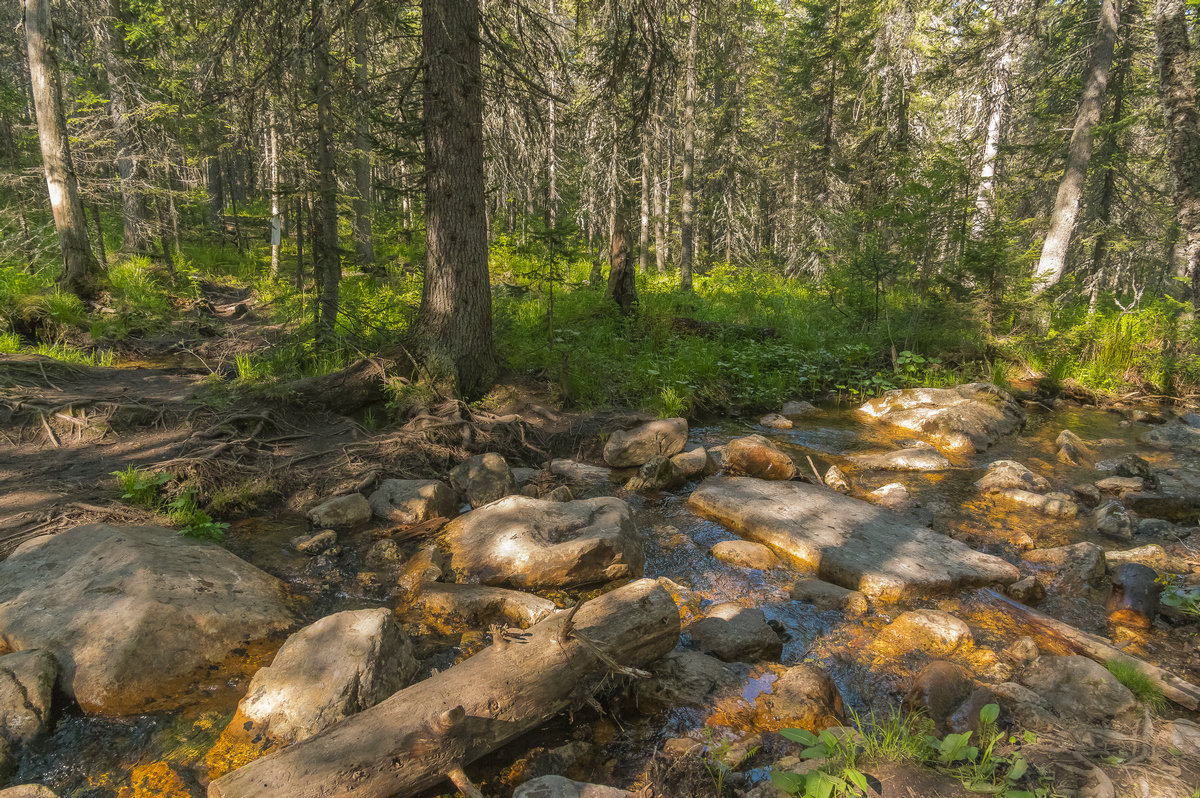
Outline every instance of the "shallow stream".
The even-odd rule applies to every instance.
[[[763,430],[755,422],[723,421],[692,429],[691,443],[714,447],[742,434],[761,433],[782,445],[805,474],[837,463],[851,474],[858,497],[887,483],[902,482],[916,504],[911,511],[938,531],[1017,564],[1030,539],[1040,549],[1089,539],[1110,550],[1146,543],[1119,544],[1097,535],[1086,509],[1074,520],[1052,519],[982,496],[973,485],[993,459],[1016,459],[1063,490],[1110,475],[1114,462],[1135,450],[1156,468],[1200,468],[1200,463],[1180,462],[1167,453],[1139,446],[1136,439],[1150,427],[1110,410],[1030,407],[1027,427],[976,457],[956,461],[954,470],[928,473],[864,472],[846,467],[846,454],[897,449],[906,441],[897,430],[863,422],[853,411],[828,408],[797,420],[793,430]],[[675,493],[648,497],[616,493],[631,503],[646,540],[646,576],[665,576],[684,587],[684,623],[710,603],[733,601],[761,608],[784,636],[783,665],[812,661],[829,671],[852,710],[861,714],[885,708],[902,694],[911,673],[867,668],[856,655],[901,608],[877,604],[863,618],[853,619],[791,600],[790,589],[799,574],[795,569],[750,570],[721,563],[710,554],[713,544],[736,537],[722,526],[698,517],[686,506],[690,486]],[[24,757],[16,782],[40,781],[68,796],[198,796],[209,774],[210,751],[248,685],[248,676],[217,671],[192,687],[193,706],[179,712],[115,720],[65,712],[52,735]],[[617,703],[606,716],[589,710],[525,736],[467,770],[488,794],[500,794],[527,775],[561,770],[574,777],[629,784],[644,776],[650,756],[666,739],[688,735],[705,741],[753,733],[751,713],[732,708],[708,716],[692,710],[672,710],[645,717]],[[367,568],[363,554],[375,539],[369,530],[341,537],[344,553],[336,559],[309,557],[292,549],[290,539],[309,530],[303,518],[281,517],[247,519],[232,526],[225,545],[245,559],[292,584],[308,621],[341,609],[397,605],[395,574]],[[1087,630],[1112,636],[1117,644],[1192,681],[1200,681],[1200,659],[1168,629],[1156,627],[1147,632],[1108,629],[1101,602],[1052,598],[1041,607],[1051,614]],[[1000,651],[1020,633],[973,590],[958,596],[931,597],[923,604],[953,611],[971,625],[979,647]],[[479,648],[481,634],[409,625],[426,675]],[[1057,461],[1055,439],[1064,428],[1100,445],[1096,468],[1069,466]],[[743,694],[747,705],[777,677],[768,667],[757,666]],[[243,671],[270,659],[268,652],[246,652]],[[574,598],[554,593],[560,604]]]

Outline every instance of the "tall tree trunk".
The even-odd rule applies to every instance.
[[[480,396],[492,385],[497,370],[492,334],[491,299],[488,267],[482,128],[483,114],[479,0],[422,0],[422,37],[425,78],[423,110],[425,123],[427,256],[418,325],[434,363],[449,368],[461,395],[468,397]]]
[[[268,162],[271,209],[270,230],[271,242],[271,275],[277,278],[280,272],[280,262],[283,227],[279,202],[278,138],[275,108],[272,100],[269,116]]]
[[[219,148],[214,145],[213,153],[206,158],[206,168],[207,172],[206,187],[207,191],[209,224],[217,235],[219,241],[224,241],[225,237],[224,210],[225,203],[224,192],[224,184],[220,159]]]
[[[1113,73],[1111,91],[1113,101],[1108,130],[1099,155],[1104,175],[1096,215],[1099,228],[1096,234],[1092,253],[1090,273],[1091,278],[1088,316],[1094,315],[1105,270],[1108,251],[1108,233],[1116,191],[1117,168],[1113,162],[1120,150],[1119,128],[1124,116],[1125,84],[1132,56],[1129,39],[1129,25],[1124,25],[1122,31],[1121,55]]]
[[[550,97],[548,99],[548,167],[547,223],[552,236],[557,231],[558,193],[557,179],[558,165],[557,140],[557,102],[555,96],[557,89],[552,66],[548,81]],[[552,19],[557,21],[558,17],[557,0],[549,0],[549,12]]]
[[[1057,284],[1065,273],[1067,251],[1080,206],[1092,150],[1091,132],[1101,116],[1119,25],[1119,0],[1102,0],[1098,27],[1084,79],[1082,95],[1068,151],[1066,166],[1058,190],[1050,225],[1034,275],[1034,292],[1039,293]]]
[[[1180,275],[1191,280],[1193,306],[1200,311],[1200,120],[1194,82],[1195,68],[1191,57],[1189,34],[1183,0],[1155,0],[1154,18],[1158,52],[1159,87],[1167,125],[1168,158],[1171,174],[1174,201],[1182,235],[1184,260],[1179,269]]]
[[[654,245],[656,272],[661,275],[666,273],[666,258],[667,248],[664,231],[663,184],[662,166],[663,142],[663,127],[661,107],[655,112],[652,133],[653,144],[651,177],[652,183],[652,215],[654,227]]]
[[[53,217],[63,255],[64,269],[58,281],[63,287],[82,298],[89,298],[95,294],[100,270],[88,240],[87,225],[73,164],[61,93],[58,63],[54,49],[52,24],[48,0],[25,0],[24,23],[33,96],[43,165]]]
[[[354,21],[355,93],[355,157],[356,195],[353,202],[355,215],[354,232],[358,265],[363,271],[373,271],[375,264],[371,210],[371,196],[372,144],[370,134],[370,111],[368,53],[367,8],[365,4],[356,14]]]
[[[694,229],[694,177],[696,122],[697,58],[700,0],[690,0],[684,102],[683,161],[682,169],[680,278],[682,291],[691,291],[693,286],[692,276],[695,254]]]
[[[123,14],[120,0],[105,0],[104,13],[95,20],[96,37],[107,79],[109,95],[109,113],[114,135],[116,162],[122,206],[123,232],[123,249],[130,251],[146,251],[151,249],[151,232],[147,223],[146,200],[138,181],[143,180],[148,168],[139,159],[136,129],[130,115],[130,104],[126,82],[124,56],[124,36],[121,29]]]
[[[989,109],[978,188],[975,201],[976,215],[972,225],[972,239],[978,239],[992,215],[994,196],[994,181],[1005,117],[1007,109],[1011,77],[1019,55],[1018,38],[1020,34],[1022,0],[1010,0],[1007,4],[998,5],[997,22],[1003,29],[999,52],[988,90]]]
[[[651,182],[652,178],[651,155],[653,135],[641,134],[640,171],[641,179],[638,272],[644,274],[648,271],[651,222]]]
[[[333,130],[331,86],[329,79],[329,34],[327,0],[311,0],[313,43],[313,66],[312,83],[316,104],[316,164],[318,172],[317,198],[313,210],[314,235],[312,244],[319,305],[318,337],[328,339],[333,335],[338,314],[341,267],[337,228],[337,186],[334,170]]]

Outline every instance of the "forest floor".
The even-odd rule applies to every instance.
[[[499,450],[520,462],[541,458],[553,437],[556,450],[568,449],[583,439],[570,433],[587,425],[587,416],[547,408],[551,400],[534,382],[501,382],[485,403],[491,414],[448,401],[407,427],[379,431],[359,420],[284,395],[230,394],[211,375],[232,369],[235,356],[268,348],[272,329],[254,310],[255,297],[248,291],[206,283],[199,324],[190,326],[191,335],[160,335],[123,344],[118,353],[119,367],[72,364],[39,355],[0,355],[0,549],[0,559],[26,539],[93,521],[152,522],[155,512],[123,501],[114,472],[131,469],[172,475],[167,491],[193,491],[202,504],[221,514],[240,514],[282,504],[284,510],[298,510],[322,497],[367,489],[380,475],[425,476],[443,471],[470,451]]]

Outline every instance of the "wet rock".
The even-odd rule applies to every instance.
[[[46,786],[39,784],[25,784],[4,789],[0,789],[0,798],[58,798],[58,794]],[[3,775],[3,767],[0,767],[0,775]]]
[[[561,485],[556,487],[547,493],[542,498],[547,501],[556,502],[571,502],[575,498],[571,489],[565,485]]]
[[[366,499],[358,492],[332,498],[309,511],[308,516],[312,524],[318,528],[339,527],[352,527],[367,522],[371,517],[371,507]]]
[[[737,540],[718,542],[711,550],[714,557],[722,562],[732,565],[754,569],[769,570],[783,565],[778,557],[766,546],[748,541]]]
[[[994,491],[992,495],[1050,517],[1055,518],[1074,518],[1078,512],[1078,507],[1067,495],[1060,493],[1039,494],[1024,490],[1010,488]]]
[[[889,483],[867,494],[870,500],[874,503],[894,511],[900,512],[911,506],[909,491],[901,483]]]
[[[178,691],[202,670],[221,662],[236,649],[265,639],[294,625],[283,583],[245,562],[223,548],[184,537],[173,530],[153,526],[127,527],[91,524],[57,534],[34,548],[20,549],[0,565],[0,637],[14,650],[41,648],[53,653],[60,665],[60,685],[85,711],[116,715],[138,713],[179,705]]]
[[[1045,587],[1033,576],[1028,576],[1010,585],[1006,589],[1007,594],[1015,600],[1029,606],[1037,605],[1046,595]]]
[[[434,545],[425,545],[408,558],[401,567],[398,582],[403,588],[410,591],[414,590],[423,583],[439,581],[444,576],[445,558],[441,551]]]
[[[1164,569],[1168,564],[1168,558],[1165,550],[1160,545],[1150,544],[1141,547],[1120,551],[1108,551],[1104,553],[1106,563],[1109,568],[1115,568],[1126,563],[1139,563],[1153,568]]]
[[[849,479],[846,475],[837,465],[829,467],[823,478],[825,486],[837,492],[845,494],[852,491],[852,486]]]
[[[637,474],[626,483],[625,489],[634,492],[654,492],[671,490],[680,487],[686,482],[686,478],[675,465],[672,459],[661,456],[656,456],[641,466]]]
[[[292,539],[291,543],[297,551],[314,556],[324,554],[337,547],[338,536],[334,530],[324,530],[315,534],[298,536]]]
[[[784,453],[771,441],[758,434],[732,439],[725,447],[723,466],[726,473],[770,480],[791,480],[796,472],[795,466],[790,457]]]
[[[780,414],[772,413],[764,416],[759,419],[759,425],[771,429],[791,429],[793,425],[792,421]]]
[[[567,459],[555,459],[550,461],[549,470],[555,476],[565,481],[571,488],[573,493],[580,496],[586,496],[605,491],[612,487],[612,469],[606,467],[590,465]]]
[[[1139,437],[1139,442],[1152,448],[1163,450],[1170,450],[1183,454],[1200,452],[1200,428],[1177,422],[1171,422],[1157,427],[1148,431]]]
[[[1046,493],[1050,488],[1050,482],[1045,478],[1037,475],[1021,463],[1010,460],[1000,460],[989,463],[987,472],[981,479],[975,482],[975,486],[981,491],[986,492],[1008,489],[1022,490],[1034,493]]]
[[[1112,718],[1134,709],[1139,705],[1133,694],[1102,665],[1084,656],[1044,656],[1025,671],[1021,681],[1046,703],[1054,712],[1062,717],[1085,722],[1097,722]]]
[[[0,657],[0,737],[15,747],[28,744],[49,731],[52,722],[51,711],[52,692],[58,672],[58,665],[53,655],[47,651],[31,649]]]
[[[695,651],[674,650],[650,666],[651,677],[637,682],[635,686],[639,706],[645,704],[659,708],[684,706],[697,708],[714,704],[721,694],[738,687],[747,676],[747,668],[739,663],[726,663],[712,656]]]
[[[454,518],[458,513],[458,503],[453,491],[445,484],[437,480],[411,480],[389,479],[382,482],[377,490],[372,493],[369,499],[370,508],[375,516],[401,525],[415,525],[434,518]]]
[[[1166,420],[1162,414],[1156,411],[1151,411],[1143,409],[1135,409],[1131,417],[1134,422],[1148,424],[1160,424],[1165,422]]]
[[[1077,544],[1053,548],[1032,550],[1023,554],[1023,561],[1035,574],[1039,582],[1048,590],[1053,590],[1063,595],[1080,595],[1100,585],[1106,574],[1106,567],[1103,549],[1092,542],[1082,542]]]
[[[921,712],[935,724],[935,733],[940,736],[949,732],[958,733],[977,730],[980,722],[980,712],[984,706],[994,701],[994,695],[987,688],[977,685],[963,667],[944,660],[933,660],[921,670],[905,695],[903,705],[907,712]]]
[[[1023,531],[1018,531],[1010,535],[1009,542],[1013,547],[1019,551],[1025,551],[1036,547],[1036,543],[1032,537],[1027,533]]]
[[[1094,459],[1094,454],[1085,442],[1076,434],[1069,430],[1063,430],[1056,439],[1057,453],[1058,460],[1069,465],[1080,466],[1089,465]]]
[[[1080,484],[1072,487],[1072,491],[1082,504],[1087,507],[1092,508],[1097,507],[1102,500],[1102,495],[1099,489],[1093,484]]]
[[[452,626],[482,629],[499,622],[526,629],[556,611],[555,602],[538,596],[514,590],[476,585],[426,583],[420,587],[414,606],[419,612]]]
[[[952,467],[950,462],[932,446],[921,446],[919,447],[902,449],[882,454],[853,455],[849,459],[860,467],[866,469],[879,470],[924,472],[946,470]]]
[[[1025,414],[1010,395],[993,385],[982,383],[974,383],[953,388],[924,388],[893,390],[863,405],[861,411],[871,418],[914,432],[945,451],[964,453],[983,451],[1000,438],[1017,430],[1024,424]]]
[[[366,554],[366,562],[368,566],[376,568],[394,566],[403,561],[403,554],[399,546],[393,539],[383,539],[374,543]]]
[[[238,716],[251,722],[261,734],[289,743],[309,738],[342,719],[374,705],[406,686],[419,669],[409,641],[390,609],[380,608],[340,612],[321,619],[290,636],[268,667],[258,670],[238,708]]]
[[[513,794],[513,798],[633,798],[633,794],[627,791],[611,787],[574,781],[558,775],[549,775],[533,779],[517,787]]]
[[[802,416],[817,412],[818,408],[809,402],[805,401],[787,401],[782,407],[780,414],[784,416]]]
[[[1133,453],[1127,455],[1116,465],[1115,474],[1120,477],[1138,478],[1151,487],[1157,487],[1157,475],[1147,460]]]
[[[1180,523],[1193,524],[1200,515],[1200,470],[1193,467],[1176,467],[1164,469],[1156,474],[1157,486],[1152,490],[1127,494],[1123,499],[1127,507],[1139,515]]]
[[[756,725],[761,729],[771,731],[783,728],[800,728],[817,733],[833,726],[839,726],[845,723],[845,709],[843,699],[831,678],[820,668],[807,664],[799,664],[791,667],[772,684],[770,690],[759,694],[755,699],[756,709]]]
[[[11,746],[3,737],[0,737],[0,784],[6,782],[17,769],[17,762]]]
[[[1185,756],[1200,757],[1200,725],[1187,720],[1178,719],[1165,723],[1160,730],[1160,735],[1169,748],[1179,752]],[[4,795],[0,793],[0,798]]]
[[[450,485],[474,508],[478,508],[518,491],[516,481],[504,457],[496,453],[487,453],[473,456],[458,465],[449,472]]]
[[[1114,476],[1098,480],[1095,484],[1100,491],[1107,494],[1119,496],[1123,496],[1128,493],[1143,491],[1144,483],[1140,477],[1130,477]]]
[[[690,450],[685,451],[671,457],[671,461],[679,471],[682,476],[689,479],[717,472],[717,466],[707,451],[702,447],[697,447]]]
[[[761,609],[744,607],[734,602],[727,602],[710,607],[702,618],[694,621],[686,628],[691,634],[693,643],[700,652],[710,654],[728,662],[746,662],[758,660],[776,660],[782,655],[782,642],[776,632],[767,623],[765,615]]]
[[[871,647],[878,653],[887,657],[898,657],[916,651],[936,657],[948,656],[963,647],[973,645],[973,637],[968,625],[954,615],[938,610],[922,609],[903,613],[895,620],[883,628]]]
[[[1093,520],[1097,530],[1100,534],[1110,538],[1127,541],[1133,539],[1135,527],[1135,523],[1129,513],[1121,503],[1116,501],[1110,501],[1093,511]]]
[[[1141,629],[1149,629],[1158,614],[1160,598],[1163,586],[1157,582],[1158,574],[1153,568],[1134,562],[1126,562],[1113,569],[1111,576],[1113,590],[1107,602],[1106,609],[1110,623]]]
[[[1193,412],[1189,412],[1179,417],[1179,420],[1184,424],[1190,427],[1196,428],[1200,428],[1200,414]]]
[[[997,557],[976,552],[961,543],[873,505],[803,482],[775,482],[745,478],[713,477],[704,481],[689,497],[689,507],[702,516],[722,523],[742,537],[765,544],[814,570],[819,578],[886,601],[923,597],[962,588],[1018,581],[1017,569]]]
[[[640,466],[657,456],[669,457],[682,451],[687,440],[688,426],[684,418],[659,419],[628,430],[619,430],[612,433],[605,444],[603,452],[604,461],[610,466],[620,468]]]
[[[469,581],[522,588],[569,587],[640,576],[644,560],[642,540],[629,505],[617,498],[598,498],[559,503],[512,495],[449,522],[442,533],[449,551],[451,569]]]
[[[668,739],[663,745],[661,750],[664,755],[677,758],[686,757],[699,756],[703,753],[706,746],[704,742],[692,738],[684,737]]]
[[[1028,636],[1022,636],[1009,645],[1003,652],[1003,657],[1014,664],[1023,667],[1028,665],[1036,660],[1040,654],[1039,650],[1034,640]]]
[[[852,616],[864,614],[869,608],[866,596],[861,592],[849,589],[813,578],[805,578],[797,581],[793,586],[790,596],[795,600],[810,603],[823,610],[838,610]]]
[[[1179,531],[1175,524],[1161,519],[1153,518],[1141,518],[1138,522],[1136,532],[1137,536],[1150,537],[1168,537],[1175,536]]]

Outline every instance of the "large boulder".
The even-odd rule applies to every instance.
[[[1118,540],[1129,541],[1133,540],[1136,523],[1123,505],[1117,501],[1110,501],[1093,511],[1093,520],[1099,533],[1104,536]]]
[[[407,685],[416,673],[419,665],[413,656],[411,644],[390,609],[380,608],[339,612],[321,619],[290,636],[269,666],[255,673],[247,693],[239,705],[237,718],[251,721],[258,732],[289,744],[311,737],[340,720],[376,704]]]
[[[640,466],[657,456],[670,457],[681,452],[687,440],[688,428],[686,419],[680,418],[654,420],[630,430],[621,430],[613,432],[606,441],[603,451],[603,459],[609,466],[620,468]]]
[[[925,666],[918,674],[904,697],[903,706],[909,713],[921,713],[935,724],[936,734],[944,734],[950,731],[960,732],[978,725],[978,709],[992,698],[991,692],[976,686],[966,669],[954,663],[944,660],[934,660]]]
[[[1123,685],[1102,665],[1086,657],[1076,656],[1043,656],[1025,671],[1021,681],[1046,703],[1054,712],[1062,717],[1086,723],[1104,721],[1135,709],[1139,705],[1130,690]]]
[[[799,728],[818,733],[829,727],[843,725],[846,719],[844,702],[840,693],[830,677],[822,670],[814,665],[799,664],[789,668],[771,684],[769,689],[756,696],[756,725],[763,730],[777,730],[783,728]]]
[[[401,525],[415,525],[436,517],[452,518],[458,514],[458,504],[453,490],[439,480],[413,480],[387,479],[369,496],[369,506],[375,516]]]
[[[1053,518],[1075,518],[1078,512],[1078,507],[1067,494],[1057,493],[1042,494],[1015,488],[1004,488],[992,492],[988,495],[1001,498],[1006,501]]]
[[[967,624],[957,617],[940,610],[922,609],[905,612],[881,630],[872,647],[876,653],[889,657],[899,657],[914,652],[919,652],[936,657],[948,656],[963,647],[973,645],[973,636]]]
[[[516,480],[505,459],[497,453],[487,453],[471,457],[451,470],[449,474],[451,486],[461,494],[472,507],[476,508],[517,492]]]
[[[1184,423],[1172,422],[1157,427],[1144,433],[1139,439],[1142,444],[1159,450],[1172,450],[1176,452],[1186,454],[1200,452],[1200,428]]]
[[[641,466],[637,474],[628,481],[624,487],[631,492],[654,492],[671,490],[680,487],[686,482],[687,478],[675,464],[674,459],[661,456],[656,456]]]
[[[790,480],[796,473],[795,465],[789,456],[784,453],[770,440],[760,435],[751,435],[731,440],[726,446],[723,459],[723,467],[726,473],[770,480]]]
[[[722,523],[743,538],[763,543],[816,571],[818,578],[881,600],[895,601],[971,587],[1014,582],[1020,577],[1016,568],[999,558],[974,551],[962,543],[888,511],[821,487],[799,482],[777,482],[735,477],[715,477],[705,480],[689,497],[689,506],[700,515]]]
[[[712,457],[703,447],[697,447],[670,457],[671,461],[682,475],[688,479],[717,472],[717,467]]]
[[[295,624],[284,584],[220,547],[180,536],[173,530],[153,526],[125,527],[91,524],[60,533],[36,545],[25,544],[0,565],[0,639],[8,648],[19,650],[38,648],[52,652],[59,662],[61,687],[88,712],[122,715],[175,707],[182,701],[182,689],[207,670],[249,644],[262,643]]]
[[[0,736],[15,746],[30,743],[49,730],[52,721],[51,712],[52,691],[59,670],[54,656],[47,651],[31,649],[0,657]]]
[[[950,388],[922,388],[893,390],[865,404],[859,409],[869,417],[901,428],[921,436],[944,451],[956,453],[972,453],[985,450],[1001,437],[1017,430],[1024,424],[1025,414],[1009,394],[991,384],[973,383]]]
[[[612,469],[606,467],[590,465],[567,459],[560,459],[550,460],[548,469],[552,475],[566,481],[571,487],[580,493],[602,491],[612,486],[613,476]]]
[[[704,617],[694,621],[687,627],[697,648],[703,653],[711,654],[727,662],[766,660],[777,660],[782,652],[782,642],[777,633],[769,626],[761,609],[744,607],[734,602],[727,602],[709,608]]]
[[[435,583],[421,584],[414,606],[419,612],[449,626],[482,629],[498,622],[526,629],[553,613],[557,607],[553,601],[524,592],[478,585]]]
[[[657,708],[693,707],[698,708],[712,705],[730,691],[740,687],[746,679],[747,667],[739,663],[726,663],[715,657],[697,651],[675,650],[653,663],[649,668],[651,677],[634,683],[639,706],[651,706]]]
[[[640,576],[644,565],[643,543],[629,506],[623,500],[605,497],[557,503],[523,496],[509,496],[451,521],[442,531],[450,553],[450,568],[466,581],[523,588],[569,587]]]
[[[1200,515],[1200,469],[1185,466],[1169,468],[1156,472],[1153,482],[1147,481],[1147,490],[1125,494],[1124,499],[1125,506],[1140,516],[1180,523],[1193,524]]]
[[[941,453],[931,446],[919,446],[897,450],[882,454],[867,454],[851,456],[849,459],[861,468],[875,470],[928,472],[951,469],[952,465]]]

